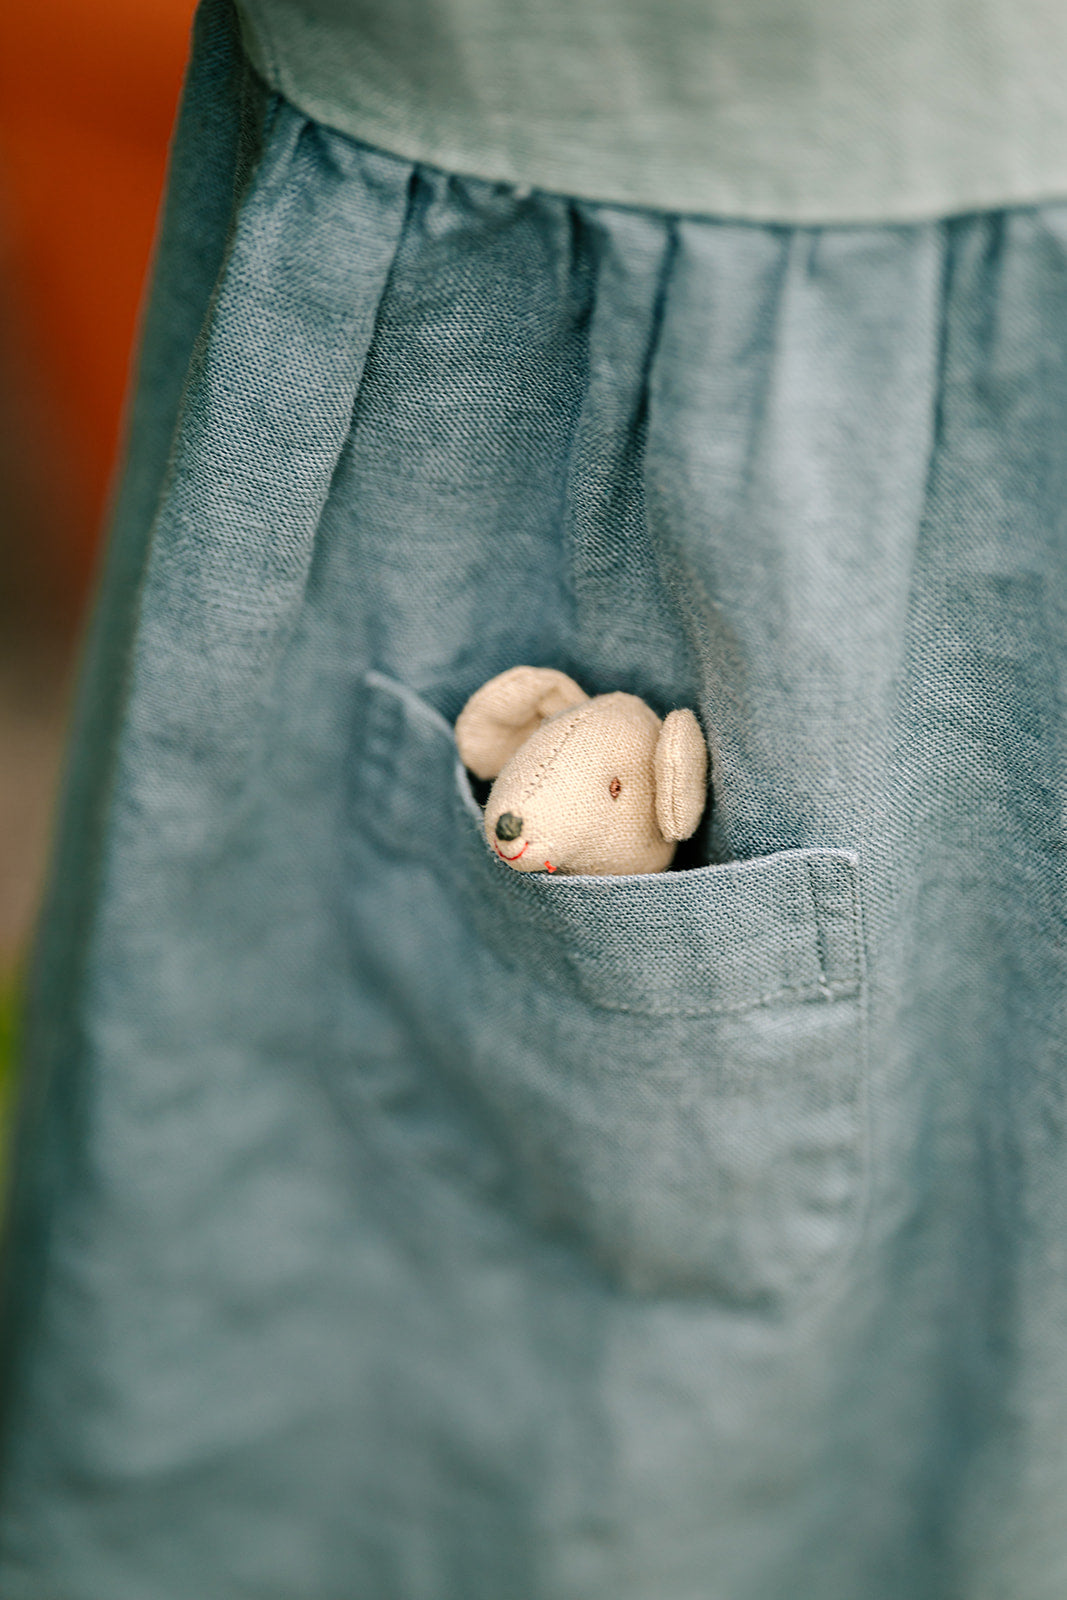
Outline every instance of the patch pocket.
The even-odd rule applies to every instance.
[[[857,858],[840,850],[794,850],[743,862],[644,876],[605,878],[514,873],[492,855],[448,725],[426,702],[392,681],[372,673],[365,679],[359,738],[357,835],[373,856],[362,863],[365,877],[381,885],[374,941],[377,964],[400,1024],[426,1069],[450,1079],[475,1100],[504,1160],[526,1223],[568,1239],[630,1291],[712,1294],[730,1305],[779,1313],[828,1283],[845,1256],[858,1219],[865,1179],[864,990]]]

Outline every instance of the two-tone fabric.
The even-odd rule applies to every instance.
[[[305,114],[352,137],[448,171],[623,204],[801,225],[921,219],[985,207],[1032,203],[1067,194],[1067,9],[1057,0],[630,0],[311,0],[238,0],[245,44],[261,77]]]
[[[676,218],[458,179],[368,149],[242,87],[226,12],[208,8],[179,140],[124,494],[85,687],[59,855],[36,968],[8,1264],[0,1540],[0,1592],[17,1600],[1061,1600],[1067,1586],[1067,1182],[1064,671],[1067,628],[1067,206],[904,226],[794,229]],[[714,806],[672,871],[621,878],[514,873],[491,853],[452,725],[475,688],[517,662],[558,667],[585,688],[695,709],[710,741]]]

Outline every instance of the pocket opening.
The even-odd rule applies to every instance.
[[[403,969],[396,988],[419,1014],[418,1047],[440,1035],[443,1071],[458,1073],[486,1107],[532,1226],[577,1240],[617,1281],[635,1292],[704,1292],[738,1308],[775,1316],[834,1275],[857,1225],[865,1186],[864,985],[858,859],[848,850],[808,849],[660,874],[605,877],[516,874],[494,858],[484,839],[482,812],[445,720],[412,692],[374,675],[367,680],[359,766],[360,818],[385,869],[425,886],[425,927],[395,939],[383,928],[387,959]],[[425,847],[427,814],[440,821],[441,835],[431,853]]]

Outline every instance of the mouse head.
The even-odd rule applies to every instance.
[[[565,673],[520,665],[489,681],[470,698],[456,722],[456,740],[462,760],[478,777],[495,780],[485,808],[485,835],[496,854],[516,870],[599,874],[654,873],[670,865],[677,843],[696,831],[707,797],[707,749],[692,711],[672,711],[663,722],[640,698],[622,692],[589,697]]]

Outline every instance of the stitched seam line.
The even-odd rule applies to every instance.
[[[519,796],[519,804],[529,799],[543,783],[561,751],[573,735],[578,725],[579,717],[572,723],[558,743],[543,759]]]
[[[804,997],[812,999],[829,999],[854,998],[859,992],[859,977],[842,982],[784,986],[776,990],[749,998],[734,1005],[705,1006],[695,1009],[678,1006],[671,1006],[656,1010],[613,1002],[591,994],[583,987],[584,996],[601,1009],[658,1017],[690,1017],[720,1015],[739,1015],[788,997]],[[581,969],[576,967],[576,974],[581,983]]]
[[[860,966],[857,891],[856,874],[852,871],[847,872],[848,888],[848,908],[845,914],[851,938],[851,946],[846,978],[835,980],[829,978],[829,964],[830,942],[827,934],[816,882],[814,863],[808,862],[807,873],[816,921],[816,949],[819,972],[819,986],[831,993],[836,983],[846,982],[858,984],[860,979]]]
[[[809,862],[807,869],[808,882],[815,919],[815,944],[818,969],[818,987],[821,992],[830,993],[830,988],[827,972],[827,939],[821,916],[813,863]]]

